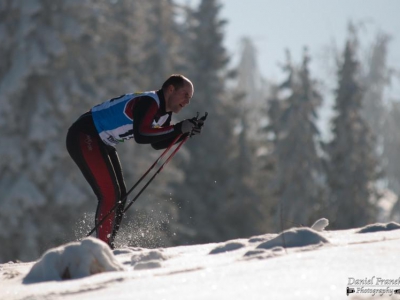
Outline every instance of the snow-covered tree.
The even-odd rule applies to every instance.
[[[400,127],[396,120],[398,117],[398,109],[397,104],[389,100],[385,92],[392,79],[393,69],[387,65],[388,46],[391,37],[384,33],[379,33],[372,47],[366,64],[367,70],[362,82],[365,88],[364,103],[362,112],[372,132],[377,139],[377,156],[381,162],[383,172],[383,176],[386,180],[388,188],[392,190],[398,195],[400,195],[400,181],[398,175],[395,170],[400,168],[397,158],[400,154],[400,148],[393,147],[394,144],[399,144],[399,139],[397,138],[397,133]]]
[[[2,174],[0,188],[1,200],[1,225],[0,238],[3,244],[14,245],[0,251],[0,257],[4,259],[14,257],[25,259],[36,257],[40,252],[40,248],[50,240],[61,242],[65,237],[64,228],[70,224],[73,211],[80,211],[87,196],[87,189],[79,183],[79,178],[67,172],[73,165],[65,160],[66,154],[64,147],[67,124],[73,120],[76,106],[89,104],[95,87],[90,69],[86,68],[87,64],[85,57],[88,53],[83,51],[83,44],[87,45],[91,43],[85,36],[87,28],[79,22],[85,12],[91,11],[90,6],[69,1],[56,1],[49,3],[40,0],[26,1],[3,1],[1,7],[1,36],[4,40],[0,45],[2,57],[0,71],[0,131],[4,139],[2,143],[0,169]],[[78,6],[82,9],[81,14],[75,13]],[[29,246],[18,247],[23,243]]]
[[[152,88],[157,89],[161,86],[160,77],[142,73],[143,66],[150,65],[152,57],[147,56],[145,40],[154,38],[156,34],[147,23],[146,17],[158,10],[160,18],[169,12],[172,5],[169,1],[161,1],[159,10],[155,2],[125,0],[108,2],[62,0],[48,1],[43,0],[21,1],[4,0],[0,6],[0,110],[0,132],[4,138],[0,148],[0,226],[0,243],[11,245],[0,249],[0,261],[17,258],[24,260],[37,258],[44,248],[81,237],[90,228],[84,227],[80,233],[76,223],[88,212],[94,212],[98,201],[65,149],[65,136],[70,125],[83,113],[94,105],[121,94]],[[157,153],[139,156],[143,159],[129,159],[140,155],[136,152],[147,147],[134,147],[132,142],[118,148],[123,163],[128,187],[155,159]],[[170,58],[176,54],[167,50],[178,46],[167,44],[165,39],[157,51],[160,57],[164,57],[170,69],[163,69],[163,77],[175,70]],[[150,192],[157,195],[165,195],[169,177],[175,180],[173,176],[160,177],[158,184]],[[165,215],[174,210],[174,203],[165,202]],[[159,25],[167,30],[173,25],[167,22]],[[90,227],[93,223],[93,217],[85,221]],[[167,172],[176,170],[170,165]]]
[[[242,47],[240,60],[237,67],[237,79],[236,77],[237,84],[236,89],[238,94],[243,94],[243,98],[238,107],[242,110],[241,116],[248,118],[248,130],[247,134],[250,139],[256,140],[263,120],[263,112],[264,100],[267,95],[266,90],[266,82],[262,77],[259,69],[259,65],[257,61],[257,53],[256,48],[253,42],[250,38],[244,37],[241,42]]]
[[[322,98],[317,89],[316,82],[311,79],[308,65],[310,59],[306,51],[301,68],[296,68],[291,62],[289,53],[288,59],[284,69],[288,74],[288,79],[279,87],[278,98],[270,100],[270,124],[269,129],[274,138],[274,147],[272,158],[274,165],[274,175],[272,184],[277,202],[276,215],[276,225],[287,227],[296,224],[308,225],[318,217],[324,202],[323,176],[322,161],[318,152],[319,146],[319,134],[316,124],[317,119],[316,110],[322,102]]]
[[[363,97],[362,88],[359,82],[359,65],[355,55],[357,42],[355,37],[351,36],[347,42],[343,56],[343,60],[338,72],[338,86],[336,91],[335,106],[336,116],[333,120],[333,140],[328,144],[326,149],[329,156],[328,171],[328,182],[330,189],[330,209],[332,213],[331,220],[332,226],[336,228],[346,228],[357,227],[375,220],[377,195],[376,182],[378,178],[378,167],[375,152],[375,143],[372,133],[362,115],[362,101]]]
[[[202,114],[209,113],[202,135],[188,141],[186,148],[188,149],[188,160],[181,163],[185,174],[184,182],[177,187],[176,193],[181,209],[179,210],[180,226],[176,234],[186,243],[215,241],[248,233],[251,221],[247,212],[255,209],[245,197],[239,197],[243,184],[238,183],[243,179],[242,175],[235,172],[236,161],[232,151],[234,136],[233,132],[236,115],[234,101],[229,101],[225,95],[226,87],[226,78],[228,58],[223,43],[225,21],[220,19],[219,14],[221,6],[217,0],[203,0],[188,18],[188,33],[186,37],[187,59],[190,63],[187,75],[194,83],[194,95],[189,108],[192,118],[198,111]]]
[[[181,72],[184,59],[180,52],[184,50],[182,43],[182,37],[176,21],[176,8],[172,1],[167,0],[159,1],[122,1],[123,6],[119,5],[119,10],[114,12],[124,24],[123,28],[117,31],[118,38],[114,38],[116,43],[120,43],[121,50],[116,53],[127,53],[120,57],[121,67],[124,71],[122,79],[127,80],[131,83],[130,89],[122,92],[134,92],[146,90],[156,90],[160,88],[164,80],[171,74]],[[117,243],[126,245],[156,247],[171,245],[170,235],[174,233],[169,229],[177,224],[177,207],[171,196],[172,190],[169,184],[180,182],[183,175],[173,159],[154,182],[128,212],[127,216],[123,222],[121,232],[117,238]],[[128,189],[132,186],[156,159],[162,152],[155,151],[148,145],[140,145],[133,143],[129,143],[120,147],[119,151],[126,177],[126,182]],[[128,202],[135,196],[136,190],[128,198]]]
[[[383,133],[382,126],[384,122],[384,117],[386,108],[385,107],[384,91],[390,80],[391,71],[388,69],[386,59],[387,61],[388,44],[391,38],[386,34],[382,33],[378,35],[370,53],[366,64],[367,70],[362,82],[365,89],[363,100],[363,107],[362,112],[364,117],[375,136],[379,136]]]

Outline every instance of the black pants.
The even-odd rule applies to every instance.
[[[80,117],[69,129],[66,141],[67,150],[72,158],[78,166],[87,181],[91,186],[98,200],[98,204],[95,219],[96,224],[115,206],[118,201],[123,200],[116,209],[104,222],[96,231],[96,236],[108,244],[112,249],[114,246],[114,240],[120,226],[122,218],[122,214],[125,204],[126,188],[119,158],[115,148],[104,143],[100,138],[96,129],[90,111]]]

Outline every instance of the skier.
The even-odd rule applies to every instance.
[[[161,90],[127,94],[117,97],[95,106],[78,118],[69,129],[66,141],[67,151],[78,166],[97,197],[98,203],[95,218],[96,225],[116,205],[118,201],[122,200],[115,211],[96,229],[96,236],[114,249],[114,240],[119,229],[126,200],[126,188],[120,162],[115,146],[119,143],[132,138],[139,144],[150,144],[155,149],[166,149],[178,135],[182,134],[178,142],[188,135],[195,135],[200,134],[204,121],[195,119],[186,119],[174,125],[170,125],[172,113],[179,113],[184,107],[190,103],[194,90],[192,82],[182,75],[172,74],[163,84]]]

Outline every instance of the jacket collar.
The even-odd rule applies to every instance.
[[[156,90],[156,94],[157,94],[160,101],[160,109],[162,113],[162,114],[166,114],[166,106],[164,94],[162,89],[161,89],[157,91]]]

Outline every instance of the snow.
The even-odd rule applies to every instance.
[[[392,294],[394,289],[400,289],[400,276],[397,263],[397,253],[400,246],[400,232],[398,223],[371,224],[362,228],[334,231],[305,227],[289,229],[279,234],[268,234],[218,243],[157,249],[135,248],[128,247],[111,251],[102,242],[92,238],[85,239],[81,242],[70,243],[47,251],[37,262],[25,263],[9,263],[0,265],[0,291],[1,299],[94,299],[98,300],[113,299],[161,299],[170,300],[205,299],[373,299],[399,299],[400,295]],[[70,275],[63,277],[80,279],[62,280],[63,274]],[[325,225],[327,221],[321,219],[316,222]],[[354,293],[346,294],[348,286]],[[99,271],[110,271],[92,275],[88,275]],[[94,263],[96,272],[91,272]],[[75,261],[81,262],[74,267],[73,266]]]
[[[89,237],[80,242],[73,242],[60,247],[48,250],[33,266],[29,273],[24,277],[23,282],[28,283],[57,280],[82,278],[88,276],[104,272],[117,271],[125,270],[123,266],[116,258],[106,243],[94,238]]]
[[[357,231],[357,233],[368,233],[380,231],[384,231],[395,230],[400,229],[400,225],[398,223],[394,222],[391,222],[387,223],[378,223],[369,225],[364,227]]]
[[[319,231],[323,231],[329,224],[329,220],[325,218],[322,218],[318,220],[310,227],[314,230]]]

